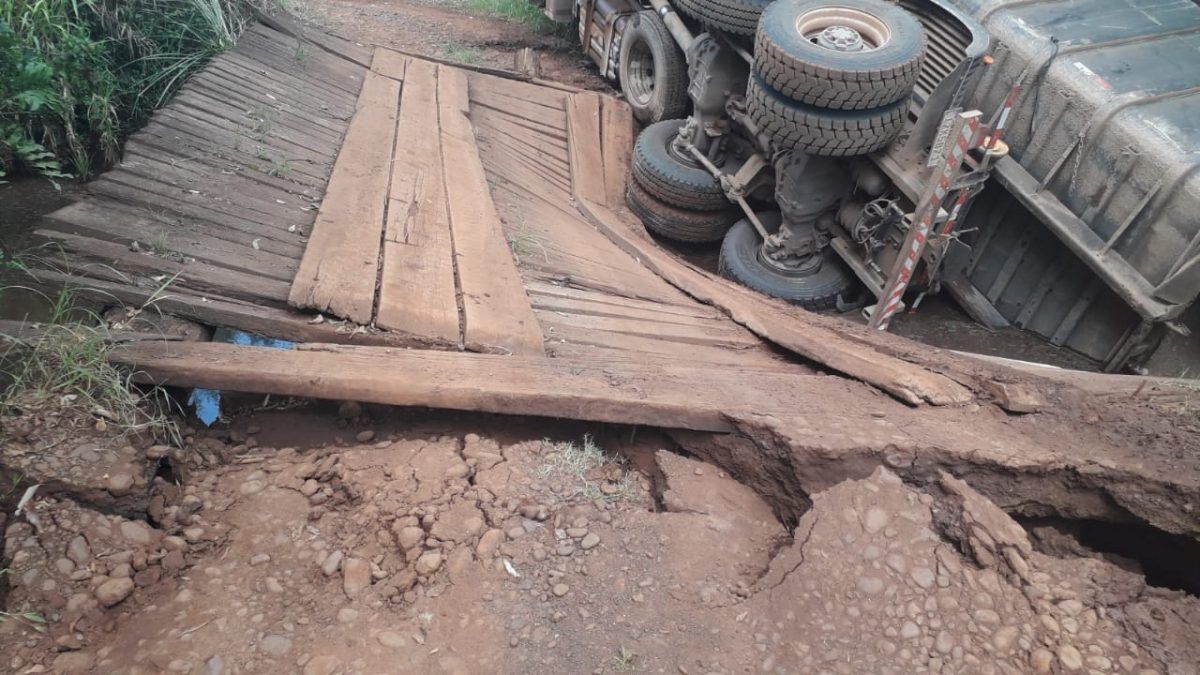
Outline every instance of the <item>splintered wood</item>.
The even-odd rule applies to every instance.
[[[542,355],[542,333],[503,233],[483,170],[470,117],[471,107],[465,72],[378,48],[352,121],[288,298],[291,304],[428,340],[432,344],[495,352]]]

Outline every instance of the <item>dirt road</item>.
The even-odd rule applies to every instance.
[[[721,417],[737,433],[677,432],[670,436],[643,427],[570,424],[542,419],[245,398],[227,401],[227,418],[212,429],[184,428],[178,439],[121,436],[91,415],[47,405],[10,410],[0,430],[0,569],[0,671],[19,673],[436,673],[1059,672],[1192,673],[1200,659],[1193,628],[1200,620],[1200,549],[1192,537],[1194,493],[1122,475],[1191,475],[1194,403],[1153,399],[1149,391],[1070,393],[1041,403],[1062,407],[1053,414],[1015,415],[987,402],[935,414],[825,373],[812,375],[847,396],[821,402],[855,409],[856,428],[848,430],[830,415],[801,428],[758,414]],[[517,24],[429,3],[314,0],[301,9],[344,35],[444,57],[457,50],[505,67],[519,46],[557,49],[558,41]],[[543,61],[548,76],[592,87],[595,76],[566,44]],[[1000,501],[1014,516],[946,472],[951,470]],[[18,515],[17,500],[36,482],[40,491]],[[1058,446],[1034,457],[1031,437]],[[935,421],[913,433],[924,413]]]

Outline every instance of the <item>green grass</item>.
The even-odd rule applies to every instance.
[[[470,65],[480,64],[483,60],[483,54],[482,50],[474,46],[459,44],[447,44],[442,46],[442,56],[448,60]]]
[[[561,26],[545,16],[543,9],[526,0],[468,0],[467,6],[470,10],[511,19],[525,24],[542,33],[554,33],[561,32]]]
[[[245,0],[0,0],[0,179],[11,173],[35,174],[51,178],[86,177],[118,159],[121,143],[179,88],[187,77],[217,54],[233,45],[247,16]]]
[[[38,326],[39,330],[27,337],[7,336],[0,343],[0,358],[5,364],[7,384],[0,394],[0,414],[43,407],[72,409],[105,421],[105,425],[115,426],[118,432],[148,432],[157,437],[175,437],[178,433],[167,417],[159,413],[166,399],[162,390],[156,389],[146,396],[133,385],[131,376],[109,363],[107,356],[115,343],[104,319],[78,304],[75,290],[65,287],[57,295],[45,297],[50,307],[50,320]],[[167,279],[136,312],[152,311],[173,279]]]

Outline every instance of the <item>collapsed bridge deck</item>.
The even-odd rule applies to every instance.
[[[137,344],[117,350],[112,357],[159,383],[640,424],[729,435],[711,450],[770,468],[764,478],[808,492],[820,489],[851,464],[862,477],[884,462],[914,481],[928,481],[944,468],[968,477],[1001,505],[1107,519],[1133,514],[1172,532],[1200,533],[1200,518],[1185,508],[1199,491],[1200,467],[1179,451],[1198,430],[1121,412],[1093,424],[1082,392],[784,306],[688,265],[657,246],[625,209],[623,194],[634,127],[627,106],[609,96],[467,69],[387,50],[255,25],[233,51],[219,57],[130,141],[124,162],[91,185],[89,198],[53,214],[40,232],[63,250],[32,271],[45,284],[71,285],[100,298],[306,344],[295,352],[189,343]],[[994,479],[1007,470],[1035,478],[1011,484]],[[1155,436],[1148,449],[1128,433],[1133,428]],[[1069,492],[1045,487],[1068,483],[1089,496],[1080,500]]]

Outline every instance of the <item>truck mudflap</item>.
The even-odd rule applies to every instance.
[[[973,208],[962,229],[976,230],[966,270],[971,281],[1007,319],[1093,357],[1111,362],[1129,353],[1127,340],[1148,333],[1141,325],[1173,321],[1192,305],[1200,291],[1200,84],[1200,7],[1189,0],[1135,6],[1123,0],[1007,0],[955,0],[959,6],[986,26],[993,39],[992,64],[984,69],[966,105],[984,110],[996,109],[1015,82],[1025,91],[1009,124],[1010,158],[997,164],[994,184],[1012,195],[994,199],[990,209]],[[1032,229],[1039,223],[1055,237],[1047,241]]]

